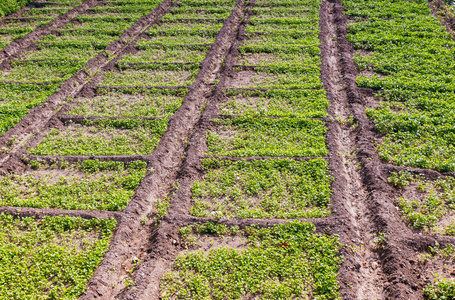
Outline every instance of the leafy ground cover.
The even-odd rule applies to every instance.
[[[75,21],[70,23],[62,29],[44,37],[37,42],[39,49],[26,52],[23,59],[13,61],[10,70],[0,72],[0,81],[32,82],[54,84],[44,88],[38,87],[34,88],[28,85],[0,84],[0,135],[2,135],[9,129],[15,125],[26,115],[30,109],[43,103],[47,97],[58,90],[58,85],[71,77],[79,70],[83,68],[88,60],[94,57],[115,40],[140,17],[148,13],[158,5],[160,1],[132,1],[138,9],[132,11],[119,9],[123,4],[131,3],[124,0],[115,0],[107,3],[102,9],[117,9],[116,18],[102,12],[97,17],[87,14],[78,16]],[[0,27],[0,34],[4,33],[18,37],[25,35],[32,31],[43,21],[32,23],[24,23],[16,22],[13,27],[10,23]],[[80,1],[57,0],[58,6],[31,9],[30,14],[41,16],[54,13],[57,17],[57,9],[62,9],[62,13],[80,4]],[[13,95],[13,91],[18,92],[18,95]]]
[[[31,3],[31,0],[16,0],[12,1],[4,2],[0,3],[0,17],[3,17],[15,12]]]
[[[293,222],[287,224],[277,225],[271,228],[248,227],[244,230],[209,223],[180,229],[183,239],[197,241],[198,235],[207,236],[211,239],[222,240],[221,245],[206,251],[183,251],[177,258],[171,271],[164,275],[160,285],[162,299],[242,299],[249,298],[272,299],[292,299],[296,298],[327,299],[338,299],[338,284],[336,280],[338,267],[341,260],[338,254],[338,250],[341,246],[336,236],[332,237],[314,233],[314,225],[307,223]],[[244,239],[244,246],[234,248],[223,244],[235,237]]]
[[[261,160],[248,162],[244,161],[222,161],[215,159],[205,159],[203,163],[203,168],[207,173],[202,181],[195,182],[192,187],[192,192],[194,205],[191,211],[193,215],[201,217],[232,218],[295,218],[324,217],[330,213],[328,208],[331,193],[330,186],[332,178],[329,174],[327,162],[321,159],[306,161],[280,160]]]
[[[327,109],[329,104],[324,90],[309,91],[299,90],[295,91],[283,90],[271,90],[266,92],[258,91],[228,91],[226,95],[230,96],[228,100],[220,105],[221,114],[226,115],[249,116],[295,117],[304,118],[323,118],[327,116]]]
[[[454,113],[453,104],[454,78],[452,74],[455,66],[453,59],[455,42],[446,30],[432,14],[428,2],[422,0],[404,1],[380,1],[373,6],[367,1],[356,1],[344,0],[347,14],[355,18],[369,18],[364,22],[351,24],[349,38],[356,48],[366,52],[357,54],[356,61],[363,71],[373,72],[373,75],[366,73],[357,78],[357,82],[360,87],[372,88],[378,91],[377,96],[382,101],[377,108],[371,108],[367,111],[368,115],[375,123],[379,131],[385,135],[383,142],[378,145],[378,151],[382,159],[393,164],[423,168],[429,168],[441,171],[455,171],[455,142],[453,128]]]
[[[65,216],[59,217],[47,217],[43,219],[27,218],[15,218],[10,215],[1,214],[0,222],[0,298],[7,299],[75,299],[83,293],[86,285],[106,252],[117,222],[113,219],[101,220],[94,219],[87,220]]]
[[[79,98],[75,100],[75,107],[66,114],[71,115],[91,116],[112,117],[117,116],[130,117],[171,117],[179,107],[182,102],[182,95],[187,93],[184,91],[171,91],[171,92],[160,90],[132,90],[126,89],[115,92],[111,91],[107,91],[93,98]]]
[[[156,147],[161,137],[167,129],[168,119],[147,120],[131,119],[118,120],[99,120],[91,121],[87,120],[81,125],[77,124],[69,126],[63,130],[57,129],[52,129],[36,147],[28,150],[28,154],[43,155],[149,155]]]
[[[54,85],[40,86],[28,84],[0,84],[0,135],[3,135],[6,131],[14,126],[26,115],[27,115],[30,109],[43,103],[48,97],[59,89],[59,85]]]
[[[285,118],[281,119],[275,119],[248,117],[243,118],[225,119],[213,120],[216,124],[220,125],[219,129],[215,131],[207,131],[207,139],[208,149],[207,154],[221,156],[235,156],[239,157],[252,156],[295,156],[304,157],[325,156],[328,152],[325,143],[325,139],[326,127],[324,122],[318,120]]]
[[[124,209],[129,202],[141,180],[145,175],[147,167],[145,162],[138,161],[127,164],[119,162],[101,162],[94,160],[87,160],[81,163],[69,165],[49,165],[35,161],[31,161],[32,168],[22,175],[8,175],[0,178],[0,206],[24,207],[93,210],[106,210],[115,211]]]
[[[185,70],[181,71],[166,71],[158,70],[154,71],[138,70],[132,70],[128,69],[121,72],[110,72],[106,73],[104,80],[101,84],[103,86],[187,86],[191,84],[197,74],[198,70],[189,71]]]
[[[401,172],[392,174],[389,178],[389,182],[396,186],[403,187],[410,190],[416,190],[415,194],[405,194],[399,201],[399,207],[403,216],[414,228],[419,229],[430,230],[437,233],[449,235],[455,235],[455,220],[453,219],[455,207],[455,178],[449,177],[433,181],[427,180],[419,176],[415,176],[402,170]]]

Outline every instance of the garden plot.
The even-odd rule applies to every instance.
[[[217,129],[207,131],[206,135],[207,139],[207,154],[215,156],[245,157],[252,156],[321,157],[327,155],[327,150],[325,142],[326,125],[320,120],[285,118],[279,119],[247,117],[243,118],[239,118],[229,119],[219,119],[212,121],[219,126]]]
[[[234,218],[280,218],[284,219],[303,218],[315,218],[327,216],[330,212],[328,208],[331,193],[330,186],[332,180],[329,174],[327,162],[321,159],[317,159],[306,161],[282,160],[229,161],[225,161],[214,159],[207,159],[202,162],[203,170],[207,173],[203,180],[195,182],[192,187],[192,198],[193,206],[191,210],[192,215],[199,217]]]
[[[0,206],[44,208],[79,210],[103,210],[116,211],[124,209],[131,199],[140,182],[146,174],[147,164],[141,161],[137,161],[126,164],[121,162],[102,162],[94,160],[86,160],[80,163],[70,164],[63,162],[50,165],[39,161],[31,161],[28,169],[23,175],[8,175],[0,178]]]
[[[176,71],[162,70],[153,70],[149,71],[145,70],[133,70],[129,69],[118,72],[113,71],[106,73],[104,80],[101,84],[101,86],[109,86],[113,87],[118,86],[180,86],[189,86],[193,81],[198,72],[198,69],[193,71],[185,70]]]
[[[329,104],[324,90],[300,90],[296,91],[280,90],[258,91],[239,91],[231,90],[226,93],[229,98],[224,102],[219,104],[220,114],[226,116],[240,116],[244,117],[248,116],[279,117],[320,118],[327,117],[327,109]]]
[[[0,84],[0,135],[2,135],[9,129],[15,125],[26,115],[27,115],[30,109],[43,103],[48,97],[59,89],[59,85],[44,85],[20,84]]]
[[[421,176],[415,176],[406,171],[402,171],[398,173],[394,173],[388,178],[389,182],[399,188],[401,196],[398,201],[401,214],[414,228],[441,234],[450,235],[455,235],[455,216],[454,205],[455,195],[454,191],[455,185],[455,178],[451,177],[437,179],[432,181],[428,180]]]
[[[167,129],[168,119],[148,120],[126,119],[108,120],[84,120],[82,124],[75,124],[67,126],[62,129],[51,129],[36,147],[28,150],[28,154],[43,155],[146,155],[151,154],[158,144],[161,137]]]
[[[117,222],[113,219],[99,220],[95,219],[89,220],[67,217],[47,217],[43,219],[27,218],[15,218],[4,213],[0,218],[0,283],[0,295],[6,299],[23,299],[27,298],[40,299],[74,299],[82,294],[88,281],[91,277],[107,250]]]
[[[386,14],[380,8],[373,8],[363,2],[359,5],[346,1],[349,15],[356,17],[376,17],[370,21],[350,25],[349,39],[357,49],[368,52],[368,56],[359,52],[355,59],[362,71],[371,71],[373,75],[362,75],[356,79],[360,87],[371,88],[376,91],[376,100],[381,102],[379,106],[368,110],[368,116],[373,119],[378,129],[384,136],[383,142],[378,145],[378,151],[382,159],[394,164],[422,168],[429,168],[441,171],[455,171],[454,153],[455,145],[453,137],[453,91],[455,91],[455,81],[452,75],[455,66],[453,59],[455,42],[437,18],[433,16],[427,3],[412,2],[412,12],[406,6],[407,2],[401,1],[391,4],[391,11]],[[397,19],[397,14],[403,15]],[[383,1],[382,5],[389,1]]]
[[[0,50],[8,45],[12,42],[32,32],[37,28],[53,20],[57,17],[67,12],[73,8],[80,5],[84,1],[78,0],[80,1],[53,1],[58,4],[52,7],[35,8],[27,9],[19,16],[17,20],[14,19],[8,20],[0,26]],[[19,19],[21,18],[26,18],[23,20]]]
[[[131,26],[135,21],[127,21],[117,22],[109,16],[102,17],[97,19],[90,15],[79,15],[73,23],[69,23],[66,27],[44,37],[36,43],[38,48],[26,52],[23,58],[12,61],[11,68],[0,72],[0,81],[7,82],[16,82],[44,84],[60,84],[69,79],[78,71],[84,68],[87,61],[98,54],[121,35],[123,31]],[[32,108],[43,103],[46,96],[50,96],[49,89],[34,101],[25,98],[24,105],[13,107],[7,103],[0,103],[0,134],[4,134],[9,129],[19,122],[28,112]],[[151,10],[156,6],[158,2],[146,2],[138,5],[142,10],[143,15],[147,9]],[[125,1],[118,0],[107,4],[105,8],[111,7],[114,3],[119,4]],[[126,19],[131,12],[120,13]],[[10,89],[19,89],[11,85]],[[105,32],[107,27],[112,32]]]
[[[237,228],[209,223],[180,228],[181,241],[189,248],[181,251],[169,272],[164,275],[160,285],[160,295],[162,299],[221,299],[225,298],[238,299],[278,299],[311,298],[336,299],[338,295],[337,271],[340,260],[338,253],[340,245],[337,238],[314,233],[313,224],[295,222],[268,228],[248,227],[242,231]]]
[[[293,69],[289,68],[285,70],[268,68],[263,71],[237,71],[229,87],[230,88],[250,88],[258,89],[262,88],[277,89],[319,89],[323,86],[320,80],[320,70],[316,69],[307,69],[295,68]]]
[[[98,96],[91,98],[77,98],[71,103],[73,107],[66,113],[67,115],[86,116],[113,117],[168,117],[172,116],[182,103],[182,97],[187,92],[183,90],[172,91],[160,90],[130,90],[126,89],[114,92],[112,91],[99,91]]]

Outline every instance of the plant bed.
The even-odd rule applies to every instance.
[[[284,89],[318,89],[322,88],[322,83],[320,79],[320,70],[316,68],[309,69],[293,68],[295,69],[279,70],[268,69],[264,71],[239,71],[235,74],[233,79],[232,79],[229,87],[238,88],[261,88]]]
[[[203,164],[203,170],[207,172],[203,179],[194,183],[192,187],[192,197],[193,206],[191,210],[192,215],[199,217],[234,218],[279,218],[286,219],[326,217],[330,213],[329,206],[331,193],[330,186],[332,179],[329,174],[327,162],[321,159],[305,161],[284,160],[222,161],[215,159],[204,159]]]
[[[163,48],[151,47],[153,48],[144,47],[145,50],[140,50],[137,54],[133,55],[125,55],[119,63],[145,63],[150,62],[154,63],[158,62],[165,63],[195,63],[203,61],[209,48],[207,47],[201,49],[175,48]]]
[[[120,72],[107,72],[101,86],[190,86],[199,70],[187,71],[168,71],[156,70],[152,71],[136,70],[127,70]]]
[[[47,217],[43,219],[27,218],[15,218],[10,215],[1,214],[0,219],[0,247],[1,251],[0,268],[0,297],[6,299],[75,299],[83,293],[88,282],[107,250],[117,222],[111,219],[103,220],[94,219],[88,220],[64,216],[60,217]]]
[[[134,194],[136,189],[146,173],[147,167],[146,162],[138,161],[127,164],[120,162],[101,162],[94,160],[87,160],[80,163],[70,165],[64,163],[49,165],[39,161],[31,161],[27,170],[24,174],[20,175],[11,174],[0,178],[0,192],[1,206],[47,208],[79,210],[103,210],[116,211],[124,209]]]
[[[267,156],[306,157],[325,156],[328,152],[325,143],[325,134],[327,129],[322,121],[317,120],[284,118],[282,119],[270,119],[262,118],[247,117],[233,119],[213,120],[219,127],[215,130],[209,130],[206,134],[208,147],[207,152],[208,155],[241,157],[256,156]]]
[[[337,253],[340,247],[338,238],[314,233],[314,225],[307,223],[294,222],[267,228],[248,227],[244,230],[209,223],[202,225],[182,228],[180,232],[184,240],[191,244],[199,245],[181,252],[173,264],[172,270],[165,274],[160,285],[162,299],[289,299],[299,298],[326,299],[338,299],[337,269],[341,260]]]
[[[323,90],[310,91],[300,90],[295,91],[279,90],[265,91],[267,92],[255,91],[228,91],[227,93],[230,97],[220,105],[220,114],[225,115],[248,116],[292,117],[307,118],[323,118],[327,116],[327,110],[329,103]]]
[[[85,116],[115,117],[119,116],[124,117],[167,117],[172,116],[179,107],[182,102],[182,97],[178,94],[186,94],[182,91],[173,93],[161,93],[151,90],[137,90],[133,91],[125,90],[123,94],[122,91],[114,92],[107,92],[93,98],[78,98],[74,100],[73,108],[66,114],[70,115]]]
[[[378,144],[377,150],[383,160],[393,164],[422,168],[429,168],[444,172],[455,171],[453,127],[453,109],[455,85],[455,78],[452,74],[455,67],[453,60],[455,43],[453,37],[432,13],[428,2],[416,1],[384,1],[373,7],[366,1],[345,1],[348,15],[354,18],[369,18],[363,22],[350,25],[349,39],[358,51],[355,61],[363,73],[357,79],[357,83],[360,87],[374,89],[376,93],[371,98],[382,104],[368,109],[367,113],[384,137]]]
[[[28,150],[28,154],[41,155],[146,155],[151,154],[158,144],[161,137],[167,129],[168,119],[149,120],[121,119],[119,120],[87,120],[82,124],[77,124],[71,125],[63,129],[53,129],[45,135],[44,139],[34,148]]]

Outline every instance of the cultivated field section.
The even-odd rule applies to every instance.
[[[224,299],[455,299],[455,76],[455,14],[438,0],[133,0],[37,0],[0,3],[0,299],[127,299],[131,300]]]

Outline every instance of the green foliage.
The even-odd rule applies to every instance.
[[[5,299],[75,299],[83,293],[86,285],[106,252],[117,222],[112,219],[101,220],[97,219],[86,220],[79,218],[72,218],[67,216],[47,217],[43,219],[27,218],[15,218],[10,215],[2,214],[0,220],[0,298]]]
[[[455,281],[452,279],[443,278],[443,279],[437,281],[436,283],[428,285],[424,288],[424,294],[426,298],[426,299],[433,300],[447,300],[454,299],[455,297]]]
[[[173,115],[180,106],[182,101],[182,97],[170,95],[162,95],[151,93],[147,90],[140,90],[133,94],[118,92],[107,92],[106,94],[98,96],[94,98],[79,98],[75,101],[79,104],[66,114],[71,115],[78,115],[110,117],[116,116],[129,117],[168,117]]]
[[[338,299],[338,284],[336,280],[338,265],[341,261],[338,252],[341,245],[336,237],[330,237],[313,233],[314,225],[307,223],[294,222],[267,228],[262,228],[249,227],[242,232],[248,238],[248,246],[244,249],[235,249],[225,246],[214,248],[206,252],[197,251],[180,254],[174,263],[173,271],[166,273],[161,282],[161,293],[163,299],[242,299],[246,298],[279,299],[309,298],[314,299]]]
[[[414,179],[413,175],[406,171],[401,171],[397,173],[392,173],[390,177],[388,178],[388,182],[398,187],[404,187],[408,185],[409,185],[410,182],[414,180]]]
[[[212,131],[207,131],[207,139],[208,149],[207,154],[211,155],[228,156],[299,156],[303,157],[324,156],[328,153],[325,143],[325,134],[327,129],[325,125],[322,121],[317,120],[284,118],[282,119],[271,119],[248,117],[225,120],[219,120],[215,121],[222,127],[216,132]]]
[[[101,85],[104,86],[187,86],[191,85],[199,70],[199,69],[191,71],[149,71],[139,70],[135,71],[131,70],[127,70],[120,72],[110,72],[106,73],[104,80]]]
[[[418,191],[422,194],[416,199],[399,199],[399,208],[405,219],[416,229],[421,229],[430,230],[449,235],[455,235],[455,225],[453,222],[443,227],[437,226],[437,223],[441,218],[450,213],[455,209],[455,178],[451,177],[444,179],[439,179],[435,181],[426,181],[419,177],[409,175],[411,174],[402,173],[393,175],[396,177],[401,177],[400,182],[408,184],[415,181],[418,185]]]
[[[228,93],[230,100],[220,104],[221,114],[226,115],[249,116],[262,116],[285,117],[314,118],[323,118],[327,116],[327,109],[329,104],[324,90],[308,91],[271,90],[266,92],[254,91],[233,91]]]
[[[202,181],[196,181],[192,187],[194,205],[191,210],[192,214],[199,217],[232,218],[301,218],[326,217],[330,212],[328,207],[331,193],[330,186],[332,179],[329,173],[327,162],[321,159],[307,161],[281,160],[260,160],[248,162],[244,161],[225,161],[214,159],[205,159],[202,167],[209,172]]]
[[[146,155],[151,153],[156,147],[161,137],[167,129],[168,119],[147,120],[133,119],[121,119],[117,120],[103,120],[85,121],[83,125],[78,126],[74,125],[63,130],[53,129],[47,133],[44,139],[34,148],[28,150],[28,154],[43,155]]]
[[[453,128],[454,117],[453,113],[454,105],[455,77],[452,75],[455,69],[453,58],[455,51],[455,43],[451,36],[437,18],[432,15],[428,2],[423,0],[399,1],[385,0],[372,2],[363,0],[343,0],[347,15],[366,21],[350,24],[349,39],[356,48],[371,51],[368,55],[358,54],[355,59],[361,70],[366,70],[376,72],[371,76],[363,75],[357,78],[357,82],[360,87],[370,88],[382,91],[377,96],[382,98],[383,102],[379,107],[367,110],[368,116],[374,121],[377,127],[385,136],[382,143],[377,148],[382,159],[393,164],[422,168],[429,168],[445,172],[455,170],[455,136]]]
[[[15,12],[20,9],[26,6],[32,2],[32,0],[9,0],[5,1],[0,2],[0,17],[3,17]]]
[[[63,171],[46,165],[34,164],[33,167],[40,169],[36,171],[29,171],[22,175],[10,175],[3,177],[0,181],[0,200],[2,206],[69,209],[92,210],[121,210],[125,208],[146,173],[147,163],[139,161],[127,164],[120,162],[101,162],[94,160],[87,160],[79,164],[73,165]]]

